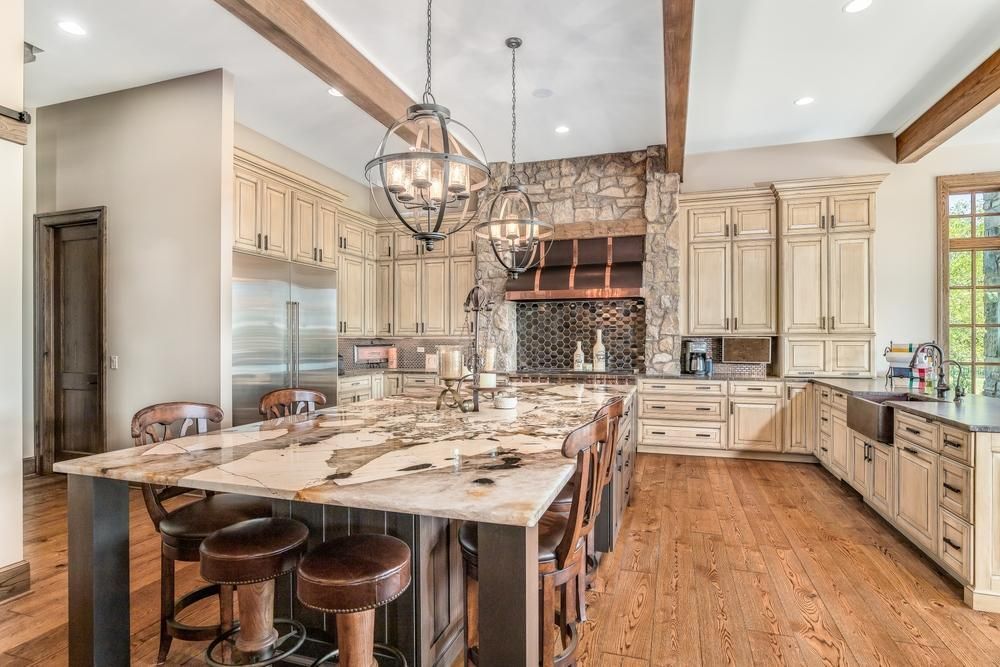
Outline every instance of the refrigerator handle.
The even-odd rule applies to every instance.
[[[293,311],[294,307],[294,302],[286,301],[286,319],[287,343],[286,362],[287,370],[286,374],[288,386],[295,387],[295,357],[294,346],[295,328]]]
[[[292,302],[293,310],[293,354],[294,382],[293,386],[298,387],[300,376],[300,341],[299,318],[299,311],[300,303],[296,301]]]

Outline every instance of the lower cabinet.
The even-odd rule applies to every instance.
[[[896,459],[896,493],[895,524],[913,540],[929,550],[936,550],[936,533],[938,526],[937,455],[918,446],[897,438],[895,443]]]
[[[831,466],[831,460],[832,438],[830,434],[825,432],[819,432],[818,438],[817,457],[823,465],[829,469]]]
[[[420,516],[418,520],[420,533],[419,551],[415,556],[414,571],[418,594],[421,623],[416,628],[420,635],[418,644],[422,649],[421,661],[417,664],[430,665],[451,664],[464,647],[462,629],[464,618],[464,571],[458,535],[460,521],[434,517]]]
[[[869,478],[869,443],[860,436],[853,432],[849,434],[851,444],[850,449],[850,473],[847,479],[848,483],[856,490],[864,496],[867,496],[869,492],[868,484]]]
[[[973,556],[974,543],[972,526],[945,509],[940,509],[939,528],[940,541],[937,554],[942,564],[962,581],[967,583],[972,580]]]
[[[867,488],[868,492],[867,500],[870,505],[885,517],[890,519],[893,515],[893,500],[895,473],[895,466],[894,447],[878,442],[871,442],[869,449],[869,460]]]
[[[843,479],[848,479],[850,475],[851,451],[850,431],[847,426],[845,414],[839,411],[831,411],[830,452],[830,468]]]
[[[781,399],[729,398],[730,411],[729,428],[730,433],[729,448],[735,450],[744,450],[778,452],[782,450],[781,429]]]
[[[784,451],[788,453],[807,454],[814,452],[814,432],[815,414],[813,405],[814,395],[811,383],[801,382],[786,382],[783,428]]]
[[[384,387],[384,376],[381,374],[373,374],[371,382],[371,398],[378,400],[385,398]]]
[[[396,396],[402,394],[403,390],[402,381],[402,377],[396,373],[385,373],[383,376],[383,393],[385,397]]]

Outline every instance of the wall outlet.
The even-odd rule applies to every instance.
[[[421,346],[418,346],[415,350],[419,353],[423,353],[425,352],[425,348]]]
[[[119,355],[110,355],[110,370],[119,370]]]

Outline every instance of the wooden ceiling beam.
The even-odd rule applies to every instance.
[[[1000,50],[997,50],[971,73],[962,80],[915,121],[896,136],[896,163],[910,163],[915,162],[995,107],[1000,103]]]
[[[349,100],[382,124],[388,127],[405,114],[407,108],[415,103],[410,97],[341,35],[303,0],[215,0],[219,4],[330,86],[335,88]]]
[[[683,176],[692,45],[692,33],[694,6],[694,0],[662,0],[663,14],[666,124],[666,137],[667,171]]]

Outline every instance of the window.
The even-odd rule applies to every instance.
[[[962,383],[968,391],[976,393],[994,392],[1000,382],[1000,174],[965,176],[938,178],[942,251],[942,281],[941,336],[948,357],[965,365]],[[958,369],[953,367],[949,370],[952,383],[958,381]]]

